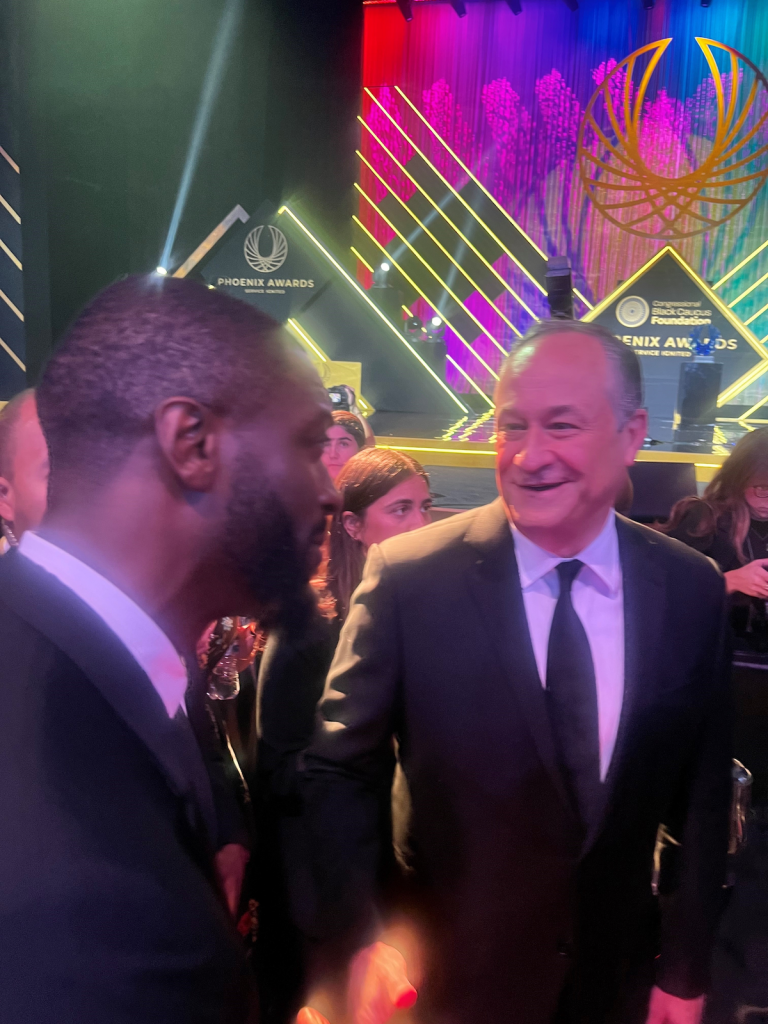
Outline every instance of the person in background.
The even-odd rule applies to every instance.
[[[0,526],[2,530],[0,554],[17,545],[26,530],[36,528],[43,516],[46,507],[49,466],[48,450],[38,418],[34,391],[30,389],[15,395],[0,412]]]
[[[682,499],[673,507],[668,522],[657,526],[659,530],[714,559],[724,573],[728,593],[744,595],[764,601],[768,598],[768,427],[762,427],[746,434],[737,442],[729,456],[706,487],[702,498],[690,497]]]
[[[352,595],[361,579],[368,547],[387,538],[418,529],[429,522],[431,502],[428,477],[421,465],[408,455],[394,450],[366,448],[348,461],[335,481],[342,501],[331,523],[329,561],[316,582],[317,606],[305,629],[286,625],[273,634],[267,644],[259,673],[257,715],[258,745],[250,787],[256,801],[260,864],[256,865],[255,877],[266,880],[259,897],[260,931],[257,949],[263,1018],[266,1024],[283,1024],[293,1018],[305,994],[305,936],[312,933],[311,918],[314,901],[311,878],[312,853],[303,818],[298,766],[301,754],[312,738],[316,710]]]
[[[319,563],[327,516],[335,510],[337,497],[321,459],[331,404],[316,372],[290,352],[278,323],[252,307],[191,281],[151,277],[122,279],[97,296],[79,316],[50,359],[36,392],[40,420],[51,454],[48,508],[38,532],[26,531],[18,547],[0,559],[0,822],[0,1005],[3,1024],[147,1024],[242,1024],[256,1017],[248,971],[213,863],[219,828],[212,789],[185,700],[198,639],[207,623],[231,613],[275,622],[290,614]]]
[[[334,482],[346,463],[366,445],[366,436],[362,421],[354,413],[342,410],[334,410],[333,415],[333,424],[328,428],[322,459],[331,478]]]
[[[730,699],[725,587],[712,561],[661,534],[616,515],[613,507],[647,431],[639,358],[603,326],[561,320],[538,323],[517,343],[501,372],[496,394],[498,501],[370,547],[362,581],[353,596],[319,708],[318,729],[303,757],[307,818],[311,831],[327,954],[342,975],[351,952],[351,1018],[377,1024],[414,998],[401,958],[424,973],[412,1019],[434,1024],[699,1024],[708,985],[713,935],[722,906],[731,794]],[[381,869],[391,857],[394,832],[387,815],[396,751],[410,791],[410,875],[399,907],[382,898]],[[654,847],[661,822],[682,846],[675,884],[661,906],[651,892]],[[311,1005],[334,1024],[344,1020],[344,1009],[326,989]],[[355,987],[371,996],[365,1017],[356,1015]]]

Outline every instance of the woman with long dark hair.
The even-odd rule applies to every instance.
[[[354,591],[361,580],[368,548],[393,536],[416,529],[429,523],[431,502],[428,476],[420,464],[402,452],[366,447],[348,461],[335,481],[342,503],[331,524],[328,561],[314,582],[317,608],[308,624],[275,632],[267,644],[259,674],[257,705],[257,749],[251,788],[256,800],[258,843],[256,878],[269,879],[269,887],[259,894],[259,940],[256,954],[262,1004],[262,1021],[266,1024],[288,1024],[304,1002],[304,935],[309,933],[313,910],[312,856],[303,816],[299,767],[302,753],[312,738],[316,709]]]
[[[716,560],[723,571],[728,592],[741,594],[764,601],[768,598],[768,428],[762,427],[743,436],[707,486],[701,498],[692,497],[683,499],[674,506],[668,522],[660,527],[662,531]]]

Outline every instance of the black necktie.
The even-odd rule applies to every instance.
[[[597,700],[594,665],[586,632],[572,604],[571,587],[583,564],[579,560],[560,562],[556,567],[560,584],[560,591],[553,617],[549,639],[546,678],[546,691],[550,720],[562,771],[584,827],[589,828],[598,812],[601,791]]]

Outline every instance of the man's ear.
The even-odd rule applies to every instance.
[[[15,516],[15,495],[13,485],[5,478],[0,476],[0,517],[10,523],[13,523]]]
[[[361,518],[349,511],[342,512],[342,524],[348,535],[353,539],[358,541],[361,539],[361,535],[363,528],[363,522]]]
[[[647,410],[642,408],[635,411],[627,422],[623,430],[626,440],[625,457],[624,461],[626,466],[632,465],[638,451],[642,446],[647,435],[648,421]]]
[[[186,397],[174,397],[164,401],[155,412],[155,429],[157,441],[170,468],[184,489],[205,492],[212,488],[220,465],[220,439],[221,421],[208,409],[193,399]]]

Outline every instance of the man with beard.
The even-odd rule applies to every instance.
[[[187,669],[204,625],[228,613],[277,620],[299,600],[318,562],[325,521],[337,499],[321,460],[331,406],[315,372],[285,348],[276,323],[244,304],[188,281],[128,278],[103,291],[82,313],[49,362],[37,392],[38,411],[51,455],[48,510],[38,533],[27,532],[18,548],[0,560],[0,674],[5,702],[0,724],[0,999],[4,1024],[105,1024],[212,1024],[247,1021],[253,1012],[239,945],[216,880],[212,854],[216,825],[210,783],[186,716]]]

